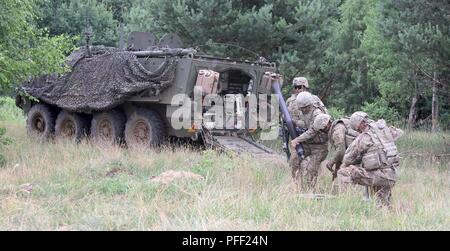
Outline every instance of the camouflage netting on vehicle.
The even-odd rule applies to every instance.
[[[60,76],[54,74],[41,76],[33,79],[23,85],[22,89],[28,94],[45,102],[70,111],[81,112],[85,112],[105,110],[121,104],[128,98],[142,91],[147,90],[156,95],[172,84],[175,75],[176,61],[175,57],[167,57],[164,61],[155,71],[151,72],[144,68],[137,58],[132,52],[110,47],[96,46],[91,48],[92,57],[87,57],[86,48],[75,51],[68,57],[67,63],[71,68],[70,72]]]

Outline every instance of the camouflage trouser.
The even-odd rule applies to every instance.
[[[372,194],[376,196],[379,205],[390,205],[391,195],[391,190],[395,184],[396,177],[396,173],[395,169],[390,167],[371,171],[366,170],[359,166],[351,165],[346,167],[342,168],[337,172],[338,180],[345,183],[351,183],[369,187]]]
[[[320,167],[322,161],[324,161],[328,153],[328,148],[327,144],[323,144],[307,145],[305,143],[304,147],[306,152],[311,152],[305,159],[301,160],[294,151],[290,151],[293,152],[290,162],[290,165],[292,169],[292,176],[295,182],[299,183],[303,189],[313,189],[315,186]]]

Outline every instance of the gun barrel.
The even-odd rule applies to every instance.
[[[280,86],[278,82],[276,82],[272,84],[272,89],[277,96],[280,108],[283,116],[283,120],[285,121],[290,135],[294,138],[298,136],[297,132],[293,124],[292,119],[288,110],[287,106],[283,97],[282,94]]]
[[[170,48],[166,48],[162,49],[147,51],[132,51],[132,53],[138,57],[151,57],[170,56],[179,56],[192,55],[196,54],[197,51],[194,49],[171,48]]]
[[[291,139],[293,139],[299,136],[293,122],[284,99],[282,95],[281,88],[279,83],[278,80],[274,80],[276,81],[272,83],[272,89],[273,91],[276,95],[278,99],[279,105],[283,116],[283,120],[285,121],[287,128],[291,137]],[[296,146],[296,151],[299,157],[303,159],[304,157],[304,150],[300,144]]]

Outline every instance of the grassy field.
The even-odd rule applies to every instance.
[[[99,147],[86,142],[75,144],[62,142],[41,144],[27,138],[24,119],[11,111],[2,108],[0,126],[7,128],[6,136],[14,141],[1,149],[0,153],[6,157],[6,162],[0,169],[0,230],[450,230],[450,133],[429,134],[422,132],[407,133],[398,143],[402,157],[398,182],[393,192],[393,210],[378,209],[373,202],[362,201],[362,189],[354,189],[338,196],[322,199],[307,198],[295,191],[287,165],[264,162],[246,157],[233,157],[207,150],[201,151],[183,147],[153,151],[134,152],[120,147]],[[178,179],[167,184],[154,182],[153,178],[168,170],[187,171],[201,175],[203,179]],[[330,193],[330,173],[323,168],[318,185],[321,193]]]

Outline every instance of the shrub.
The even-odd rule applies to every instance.
[[[371,118],[375,120],[379,119],[383,119],[392,124],[399,124],[400,122],[400,116],[398,112],[393,108],[389,106],[388,102],[383,99],[379,99],[374,102],[371,103],[365,102],[363,106],[362,105],[362,110],[368,114]]]
[[[345,113],[344,109],[343,109],[336,107],[332,107],[328,109],[328,112],[329,114],[332,118],[334,120],[344,117]]]
[[[0,99],[0,121],[20,121],[24,120],[24,115],[21,109],[19,108],[15,105],[15,101],[11,97],[5,96],[1,96]]]
[[[10,139],[5,137],[6,129],[1,127],[0,128],[0,150],[5,145],[9,144],[11,141]],[[1,152],[0,153],[0,167],[4,166],[6,164],[6,160],[4,156],[3,156]]]

